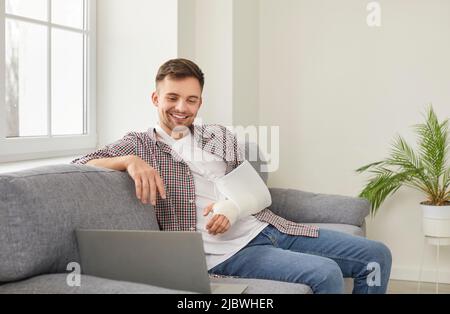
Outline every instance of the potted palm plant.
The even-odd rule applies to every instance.
[[[423,210],[423,231],[426,236],[437,237],[450,237],[450,168],[448,164],[449,143],[448,136],[448,119],[440,123],[431,105],[427,111],[425,123],[416,125],[415,130],[418,136],[418,147],[417,152],[399,135],[392,144],[390,156],[386,159],[365,166],[355,171],[359,173],[370,172],[372,176],[360,194],[360,197],[367,199],[371,204],[371,213],[373,217],[385,199],[396,192],[400,187],[404,186],[421,191],[428,198],[420,204]]]

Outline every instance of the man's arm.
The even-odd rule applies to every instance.
[[[138,156],[128,155],[130,156],[126,156],[114,157],[97,159],[93,159],[87,162],[86,165],[110,169],[120,171],[125,171],[134,157],[135,158]]]
[[[246,159],[240,166],[228,174],[218,179],[215,183],[219,192],[227,198],[227,200],[217,202],[214,207],[215,213],[223,214],[230,220],[231,226],[238,220],[258,213],[271,205],[272,201],[270,192],[266,185],[257,172]]]
[[[164,184],[158,172],[145,161],[138,156],[133,154],[139,150],[140,141],[137,134],[133,132],[127,134],[124,138],[97,151],[83,157],[77,159],[72,162],[74,164],[83,164],[120,171],[127,171],[131,178],[135,181],[136,195],[145,205],[149,202],[154,206],[156,205],[158,191],[164,200],[166,196]]]
[[[118,157],[123,157],[133,155],[137,155],[138,148],[141,144],[141,141],[137,133],[133,132],[130,132],[121,139],[98,150],[94,152],[76,159],[70,163],[75,164],[87,164],[94,160],[108,159]],[[97,166],[102,167],[102,163]],[[116,164],[113,166],[121,166]],[[94,164],[90,164],[90,165],[94,166]]]
[[[163,199],[166,199],[166,195],[163,181],[157,171],[138,156],[131,155],[129,156],[124,156],[108,158],[96,159],[87,162],[87,165],[110,169],[120,171],[127,171],[130,176],[135,182],[136,193],[136,197],[145,204],[150,203],[154,206],[156,205],[157,197],[157,193],[159,193]]]

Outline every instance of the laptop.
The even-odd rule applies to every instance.
[[[133,231],[101,230],[76,230],[78,244],[81,261],[81,268],[82,274],[116,280],[148,284],[171,289],[196,292],[204,294],[241,294],[247,289],[247,285],[235,284],[221,284],[211,283],[208,275],[202,237],[200,233],[192,232]]]

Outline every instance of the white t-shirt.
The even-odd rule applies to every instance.
[[[228,259],[244,247],[262,231],[268,224],[260,221],[253,216],[250,216],[237,221],[228,231],[223,234],[217,235],[210,235],[206,229],[206,225],[213,215],[212,213],[206,217],[203,216],[204,209],[210,204],[226,198],[216,189],[215,180],[225,175],[226,169],[226,164],[224,160],[217,156],[203,150],[194,142],[194,138],[190,132],[183,139],[175,140],[170,136],[157,124],[156,129],[159,140],[168,145],[178,154],[189,167],[192,173],[194,179],[196,198],[197,220],[197,231],[201,232],[204,244],[208,269],[211,269]]]

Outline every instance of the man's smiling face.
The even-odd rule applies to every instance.
[[[158,109],[159,119],[161,127],[169,134],[177,130],[176,127],[190,127],[193,123],[202,104],[202,89],[199,81],[193,77],[188,77],[179,79],[175,79],[168,76],[162,81],[157,83],[157,91],[153,92],[152,99],[153,103]]]

